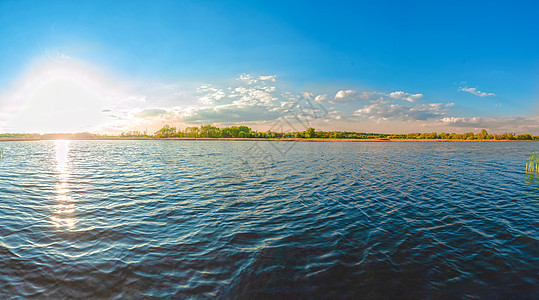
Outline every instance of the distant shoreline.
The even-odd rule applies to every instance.
[[[391,139],[385,138],[363,139],[353,139],[351,138],[347,139],[317,138],[201,138],[185,137],[163,138],[158,138],[114,137],[107,138],[107,137],[81,139],[66,139],[32,138],[10,138],[0,137],[0,142],[21,141],[46,141],[63,140],[86,141],[128,140],[166,140],[170,141],[179,140],[198,140],[202,141],[206,140],[213,141],[270,141],[293,142],[297,141],[304,142],[497,142],[520,141],[535,141],[533,140],[506,140],[484,139],[475,139],[471,140],[457,139]]]

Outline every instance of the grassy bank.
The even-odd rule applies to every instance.
[[[167,140],[171,141],[178,140],[193,140],[202,141],[206,140],[217,141],[279,141],[290,142],[294,141],[307,142],[496,142],[519,141],[528,141],[526,140],[507,140],[485,139],[403,139],[379,138],[360,139],[346,138],[218,138],[196,137],[165,137],[161,138],[157,137],[132,137],[110,136],[104,137],[80,138],[68,137],[46,138],[16,138],[0,137],[0,142],[15,141],[35,141],[58,140]]]

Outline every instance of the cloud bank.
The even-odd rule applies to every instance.
[[[62,60],[51,67],[28,74],[13,89],[0,94],[0,129],[4,132],[40,132],[39,124],[50,122],[43,110],[54,111],[58,108],[47,108],[55,101],[47,91],[59,84],[58,79],[71,80],[70,88],[82,87],[71,93],[74,97],[65,99],[60,104],[70,106],[78,115],[78,107],[83,108],[85,115],[90,108],[94,117],[83,129],[94,132],[115,134],[132,130],[154,132],[166,124],[182,128],[207,124],[222,126],[245,124],[259,130],[267,130],[284,119],[289,124],[301,124],[297,128],[308,126],[328,130],[361,130],[365,128],[395,132],[409,132],[421,127],[423,131],[444,131],[461,132],[485,128],[490,131],[513,131],[539,134],[539,119],[535,117],[513,116],[496,117],[476,116],[464,116],[457,113],[455,101],[432,101],[422,93],[398,90],[394,91],[361,91],[353,88],[336,90],[298,91],[291,90],[275,75],[263,75],[245,74],[217,83],[208,83],[148,82],[140,83],[123,81],[105,75],[77,62]],[[458,90],[484,97],[495,95],[465,87]],[[74,125],[80,118],[68,116]],[[80,90],[88,94],[85,98],[78,97]],[[41,122],[32,123],[33,118]],[[26,126],[35,123],[36,127]],[[17,124],[26,124],[23,128]]]

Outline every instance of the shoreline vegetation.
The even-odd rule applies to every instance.
[[[535,152],[527,159],[526,170],[526,174],[533,175],[539,175],[539,153],[535,153]]]
[[[60,139],[73,140],[144,140],[148,139],[171,140],[237,140],[241,141],[250,140],[285,141],[392,141],[400,142],[419,141],[488,141],[539,140],[539,136],[533,136],[529,134],[521,134],[517,135],[514,133],[490,134],[484,129],[477,133],[470,132],[461,134],[453,133],[420,133],[398,134],[371,133],[348,131],[319,131],[309,127],[306,131],[290,132],[255,131],[246,126],[235,126],[220,128],[210,125],[206,125],[198,127],[188,127],[184,130],[178,130],[174,127],[166,125],[153,134],[136,131],[124,132],[119,135],[103,135],[86,132],[78,133],[52,133],[46,134],[8,133],[0,134],[0,141],[56,140]]]

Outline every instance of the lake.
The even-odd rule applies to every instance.
[[[539,180],[525,174],[526,157],[539,149],[538,142],[331,142],[118,140],[114,141],[24,141],[0,143],[3,154],[0,163],[0,297],[77,298],[288,298],[481,298],[486,299],[535,298],[539,296]]]

